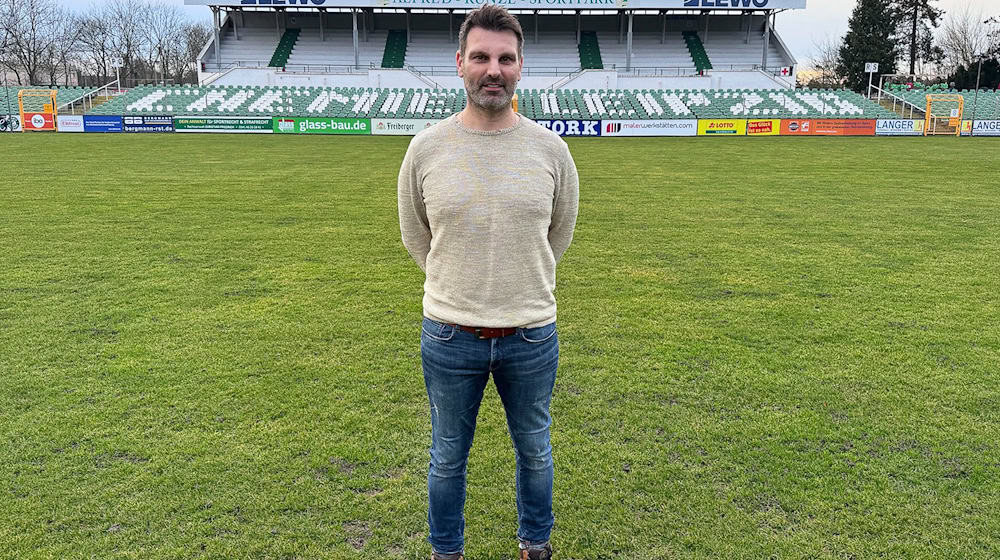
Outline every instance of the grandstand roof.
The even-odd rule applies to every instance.
[[[658,9],[738,10],[766,10],[805,9],[807,0],[496,0],[497,4],[509,9],[546,10],[635,10]],[[365,8],[402,9],[406,8],[427,9],[470,9],[478,6],[482,0],[185,0],[185,5],[197,5],[248,8],[253,7],[277,9],[290,7],[299,8]]]

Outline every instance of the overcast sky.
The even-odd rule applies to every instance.
[[[851,12],[856,4],[856,0],[807,0],[807,8],[803,10],[792,10],[779,15],[777,21],[777,31],[801,64],[808,64],[816,49],[816,44],[823,42],[826,38],[835,39],[843,36],[847,29],[847,23]],[[963,9],[966,5],[975,11],[981,11],[984,17],[1000,16],[1000,0],[937,0],[937,5],[948,12]],[[184,6],[183,0],[161,0],[171,4],[181,6],[190,17],[210,21],[211,15],[209,8],[202,6]],[[77,9],[86,6],[100,4],[102,0],[58,0],[65,5]]]

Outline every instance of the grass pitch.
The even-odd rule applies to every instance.
[[[987,139],[570,139],[582,181],[577,234],[557,273],[562,361],[554,396],[555,548],[563,559],[758,558],[988,558],[1000,555],[1000,326],[1000,213],[997,144]],[[422,275],[399,242],[394,181],[408,138],[332,138],[204,135],[0,135],[0,556],[7,558],[426,558],[426,482],[429,417],[418,355]],[[514,462],[499,401],[490,385],[469,466],[467,549],[469,560],[511,558],[515,551]]]

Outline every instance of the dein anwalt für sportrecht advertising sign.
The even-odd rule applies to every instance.
[[[367,118],[324,118],[310,117],[306,118],[282,117],[275,117],[273,121],[274,133],[283,134],[306,134],[371,135],[371,120]]]

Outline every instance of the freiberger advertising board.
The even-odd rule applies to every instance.
[[[183,116],[173,118],[173,127],[176,132],[198,133],[273,133],[272,117],[213,117]]]
[[[371,119],[371,133],[375,135],[405,135],[412,136],[440,121],[436,120],[406,119]]]

